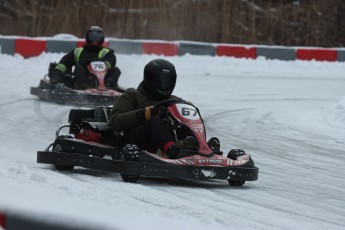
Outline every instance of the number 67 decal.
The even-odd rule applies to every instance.
[[[182,107],[182,115],[185,116],[196,116],[197,114],[197,110],[193,108]]]
[[[176,104],[178,110],[181,116],[187,119],[193,120],[197,120],[200,119],[199,114],[196,108],[190,105],[184,104]]]

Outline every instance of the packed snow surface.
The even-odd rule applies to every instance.
[[[71,172],[58,172],[51,165],[36,164],[36,151],[43,149],[54,140],[56,128],[67,122],[69,110],[74,107],[43,102],[29,93],[31,86],[36,86],[46,73],[50,62],[59,61],[63,54],[44,54],[24,60],[21,56],[0,55],[0,119],[0,210],[21,212],[25,215],[41,219],[75,225],[82,223],[97,229],[198,229],[345,229],[345,64],[336,62],[290,61],[266,60],[262,58],[253,60],[200,56],[165,57],[176,65],[178,76],[175,94],[195,104],[200,110],[206,124],[208,138],[218,136],[225,155],[231,148],[241,148],[249,152],[260,170],[258,181],[248,182],[242,187],[230,187],[226,181],[196,181],[173,179],[143,178],[136,184],[124,183],[118,174],[78,168]],[[148,55],[117,55],[118,65],[122,72],[120,84],[127,87],[136,87],[141,81],[145,64],[157,57]]]

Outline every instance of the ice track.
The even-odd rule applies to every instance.
[[[206,124],[208,137],[219,136],[225,155],[232,148],[242,148],[249,152],[260,169],[258,182],[249,182],[240,188],[231,187],[224,181],[196,181],[154,178],[144,178],[136,184],[123,183],[119,174],[94,171],[78,168],[71,173],[56,172],[51,166],[35,164],[36,150],[42,150],[54,140],[55,130],[62,124],[67,123],[68,113],[72,106],[55,105],[40,101],[29,95],[29,88],[36,85],[45,72],[50,61],[56,61],[61,55],[45,54],[38,57],[25,60],[18,57],[0,56],[6,66],[20,66],[11,73],[0,65],[0,73],[6,72],[6,84],[0,85],[0,114],[2,122],[0,126],[1,149],[0,156],[0,208],[24,210],[37,216],[48,215],[44,218],[59,221],[68,220],[75,223],[81,222],[97,225],[99,229],[135,229],[140,222],[140,229],[332,229],[345,229],[345,199],[344,191],[345,143],[345,124],[333,125],[333,105],[345,97],[345,67],[341,63],[291,62],[186,56],[169,58],[176,66],[179,76],[176,94],[198,106]],[[135,56],[118,55],[118,63],[122,72],[121,85],[134,87],[140,82],[143,67],[153,56]],[[9,85],[19,86],[8,90]]]

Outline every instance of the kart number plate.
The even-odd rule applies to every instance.
[[[199,114],[196,108],[190,105],[186,104],[176,104],[176,107],[181,116],[187,119],[192,120],[198,120],[200,119]]]
[[[103,62],[95,61],[97,62],[92,62],[91,64],[91,68],[96,71],[104,71],[106,68],[106,66],[104,62]]]

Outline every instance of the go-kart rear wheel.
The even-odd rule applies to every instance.
[[[124,182],[136,183],[140,177],[139,175],[133,175],[125,174],[121,174],[121,178],[122,178]]]
[[[241,181],[227,180],[228,182],[231,186],[235,186],[239,187],[245,184],[245,181]]]
[[[135,161],[138,159],[140,152],[140,148],[139,150],[138,146],[131,144],[126,144],[122,149],[120,153],[120,160],[131,161]],[[137,182],[140,177],[140,175],[121,174],[120,174],[124,182],[128,182],[133,183]]]
[[[54,164],[55,168],[60,171],[69,171],[73,170],[74,166],[66,165],[60,165]],[[53,147],[53,152],[58,152],[62,151],[62,148],[60,144],[54,144]]]

